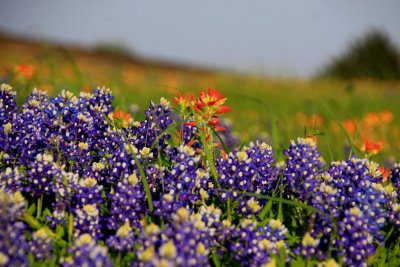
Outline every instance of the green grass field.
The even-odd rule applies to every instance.
[[[160,67],[154,64],[138,64],[117,56],[77,50],[69,50],[49,45],[28,45],[5,42],[6,53],[0,59],[4,79],[10,82],[18,90],[20,102],[35,87],[48,91],[51,96],[65,88],[76,93],[82,90],[89,90],[98,86],[105,86],[111,89],[116,98],[115,104],[127,112],[132,104],[139,105],[138,117],[143,117],[143,111],[151,100],[156,101],[162,97],[172,99],[179,92],[197,92],[201,89],[216,88],[226,95],[228,104],[233,110],[224,117],[231,121],[233,129],[239,136],[243,143],[262,137],[266,139],[278,151],[285,147],[289,140],[299,137],[318,135],[318,144],[322,153],[326,160],[338,160],[345,157],[343,147],[347,141],[342,124],[345,120],[355,120],[358,130],[353,138],[356,146],[361,146],[361,136],[367,136],[375,141],[383,141],[382,154],[377,156],[378,161],[383,162],[390,158],[400,158],[399,121],[400,108],[398,101],[400,94],[400,81],[384,82],[369,80],[355,81],[286,79],[269,78],[223,72],[195,71],[188,71],[183,68],[169,68],[165,66]],[[368,129],[368,133],[361,127],[367,113],[378,113],[389,110],[393,115],[393,120]],[[14,70],[20,63],[33,68],[33,76],[28,79]],[[315,121],[315,115],[322,115],[322,121]]]

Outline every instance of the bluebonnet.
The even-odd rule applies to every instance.
[[[10,192],[14,193],[18,191],[22,190],[23,183],[25,177],[23,173],[21,173],[18,167],[10,168],[12,167],[7,167],[4,171],[0,173],[0,188],[4,190],[6,192]]]
[[[6,84],[1,84],[0,89],[0,121],[3,126],[7,122],[11,121],[14,116],[14,115],[18,109],[16,102],[15,95],[16,97],[16,92],[10,85]]]
[[[352,158],[352,159],[338,163],[332,163],[329,171],[332,177],[332,181],[340,196],[338,203],[342,210],[342,215],[344,210],[356,207],[360,209],[368,221],[368,224],[374,236],[380,237],[379,231],[383,227],[387,213],[385,206],[388,199],[385,195],[385,189],[382,185],[382,175],[377,164],[366,159],[362,159]]]
[[[49,195],[55,192],[56,179],[61,183],[61,174],[62,170],[61,166],[57,165],[52,155],[48,154],[37,154],[35,159],[28,167],[26,178],[27,178],[27,184],[24,190],[32,193],[36,196],[39,196],[43,194]]]
[[[317,150],[316,142],[309,138],[298,138],[297,142],[291,141],[290,147],[282,152],[286,155],[285,167],[283,171],[284,178],[283,180],[286,185],[285,189],[285,193],[288,197],[292,196],[297,197],[301,200],[306,200],[311,190],[308,190],[314,186],[316,177],[321,170],[324,163],[319,152]]]
[[[391,181],[393,184],[397,189],[397,194],[400,195],[400,164],[398,163],[396,163],[394,167],[391,169],[390,174]]]
[[[120,227],[128,221],[129,224],[133,226],[140,226],[140,219],[148,212],[146,204],[145,193],[143,189],[139,174],[136,171],[129,174],[124,174],[121,180],[117,184],[113,191],[109,194],[110,202],[110,215],[108,218],[108,227],[116,231]]]
[[[200,138],[197,127],[190,125],[184,123],[182,126],[182,129],[180,133],[180,137],[184,145],[187,145],[191,147],[196,150],[198,149],[202,149],[203,146],[202,146]]]
[[[128,132],[128,139],[130,143],[136,147],[139,151],[146,147],[148,148],[152,148],[151,151],[155,157],[165,148],[165,141],[169,139],[170,135],[164,132],[172,122],[170,108],[170,104],[165,98],[161,98],[159,104],[150,103],[149,108],[145,112],[146,116],[144,122],[134,122],[132,126]]]
[[[359,208],[353,207],[345,211],[345,217],[338,224],[338,240],[336,241],[339,251],[338,250],[339,255],[344,257],[344,263],[349,266],[367,266],[366,262],[368,257],[373,255],[375,250],[373,243],[373,237],[370,233],[368,223],[368,219]]]
[[[91,267],[100,266],[109,267],[113,266],[110,259],[109,259],[107,247],[100,246],[96,242],[89,234],[82,234],[76,238],[73,246],[68,251],[70,255],[61,259],[60,263],[64,267],[83,266],[87,266]]]
[[[287,243],[285,242],[285,238],[288,231],[286,227],[278,220],[271,219],[266,227],[258,227],[256,222],[250,219],[243,219],[240,223],[233,235],[227,238],[226,245],[229,251],[231,251],[235,260],[243,266],[260,266],[271,261],[273,256],[280,255],[281,252],[287,250]]]
[[[7,193],[0,189],[0,254],[1,266],[28,266],[28,258],[27,254],[28,250],[28,243],[24,234],[26,227],[24,223],[18,220],[18,218],[24,210],[25,206],[24,198],[20,192],[12,193]]]
[[[214,237],[219,226],[219,218],[221,211],[212,207],[203,210],[199,213],[194,213],[184,207],[180,207],[172,216],[172,221],[165,225],[165,229],[161,229],[157,226],[153,224],[145,225],[139,233],[138,241],[141,246],[136,252],[139,262],[132,264],[134,266],[209,266],[208,256],[210,252],[211,246],[215,244]]]
[[[119,228],[115,234],[116,235],[110,236],[107,240],[107,245],[112,248],[118,251],[129,251],[132,249],[135,242],[135,232],[130,225],[129,221],[130,220],[126,219],[124,224]]]
[[[295,250],[295,253],[300,255],[305,258],[314,256],[315,254],[320,241],[318,238],[315,238],[310,235],[310,233],[306,232],[305,235],[304,235],[299,248]]]
[[[234,199],[239,199],[238,210],[244,214],[252,214],[260,212],[263,204],[265,204],[265,200],[252,199],[251,197],[239,196],[238,191],[254,193],[267,195],[271,195],[277,181],[278,173],[273,166],[274,161],[272,149],[268,144],[258,142],[254,143],[252,142],[248,147],[244,147],[242,151],[234,151],[228,154],[227,158],[221,158],[217,163],[217,167],[219,175],[218,179],[222,188],[226,188],[229,192],[222,192],[220,195],[221,199],[226,200],[228,196]]]
[[[52,251],[53,247],[53,242],[52,238],[43,227],[32,234],[32,239],[29,243],[29,247],[30,251],[36,259],[41,260],[51,258],[53,257]]]

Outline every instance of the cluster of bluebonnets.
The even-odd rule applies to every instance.
[[[231,135],[228,126],[221,135],[231,152],[214,153],[214,163],[206,159],[196,126],[178,122],[168,100],[162,98],[158,104],[150,103],[143,121],[127,120],[114,115],[112,92],[106,88],[97,88],[91,93],[81,93],[78,97],[65,90],[56,97],[51,97],[36,88],[19,109],[16,103],[16,92],[10,85],[2,84],[0,91],[0,266],[25,266],[35,263],[53,264],[64,266],[192,266],[271,266],[295,264],[300,259],[324,266],[366,266],[371,264],[378,247],[385,245],[385,238],[400,227],[400,166],[394,166],[389,177],[384,178],[377,164],[367,158],[354,157],[327,165],[319,154],[315,141],[308,138],[300,138],[284,150],[285,161],[276,162],[271,146],[261,141],[256,141],[237,149],[237,139]],[[210,164],[214,164],[218,177],[213,177]]]

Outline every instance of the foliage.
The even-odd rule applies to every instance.
[[[347,50],[340,56],[332,60],[332,62],[327,66],[322,75],[343,79],[372,78],[382,80],[387,80],[400,79],[400,55],[397,49],[391,41],[388,36],[381,32],[377,31],[373,31],[368,33],[363,37],[353,42]]]

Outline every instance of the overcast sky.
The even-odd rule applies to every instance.
[[[146,56],[207,66],[213,66],[244,71],[255,71],[271,75],[289,75],[309,77],[328,62],[331,57],[340,54],[353,39],[361,36],[372,28],[385,31],[396,45],[400,48],[400,0],[337,0],[333,1],[313,0],[294,1],[282,0],[267,1],[263,0],[204,0],[200,1],[180,0],[145,0],[141,1],[131,0],[107,1],[93,0],[69,1],[63,0],[0,0],[0,29],[20,35],[40,39],[86,45],[94,45],[98,43],[114,43],[123,45],[133,52]]]

